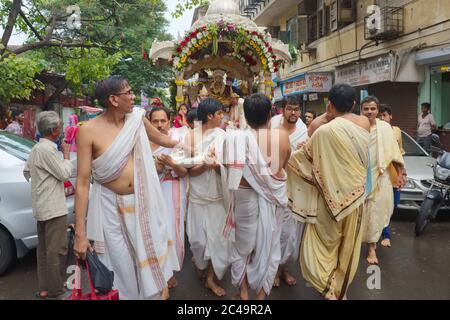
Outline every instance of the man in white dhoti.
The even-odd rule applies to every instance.
[[[189,186],[190,190],[187,217],[187,231],[194,262],[201,275],[208,271],[205,286],[218,296],[224,296],[226,291],[215,282],[214,274],[221,280],[229,264],[229,243],[225,238],[222,233],[226,217],[226,212],[220,173],[220,165],[216,162],[205,160],[201,163],[189,169]],[[215,99],[209,98],[199,103],[197,111],[197,119],[202,122],[202,126],[196,127],[193,133],[193,143],[197,151],[204,155],[208,154],[212,157],[214,151],[219,152],[223,143],[225,132],[220,127],[223,115],[223,105]]]
[[[239,293],[234,297],[245,300],[249,299],[249,287],[257,292],[256,298],[261,300],[270,294],[281,258],[280,236],[283,218],[287,209],[286,174],[284,170],[290,155],[288,134],[285,130],[269,129],[271,102],[265,95],[255,94],[245,99],[244,106],[245,117],[250,128],[246,130],[235,130],[229,133],[226,139],[224,161],[228,168],[229,210],[224,233],[232,242],[231,258],[232,268],[232,283],[240,289]]]
[[[159,177],[161,183],[161,187],[167,210],[169,227],[172,237],[174,241],[179,264],[181,269],[183,263],[185,251],[184,248],[184,235],[185,230],[184,225],[186,209],[186,181],[184,178],[187,174],[187,169],[175,163],[171,156],[173,149],[160,146],[154,143],[151,143],[152,152],[156,158],[156,166]],[[155,107],[149,112],[148,119],[161,133],[169,136],[175,140],[184,141],[186,133],[189,129],[185,127],[181,128],[174,128],[170,129],[169,112],[166,108],[160,107]],[[177,281],[174,275],[168,282],[169,289],[177,286]]]
[[[119,290],[120,299],[168,298],[167,282],[172,276],[174,270],[180,270],[173,239],[168,227],[167,214],[150,147],[149,139],[165,147],[174,147],[179,143],[162,134],[145,119],[143,109],[133,109],[134,95],[126,79],[119,76],[113,76],[95,84],[95,95],[99,102],[105,109],[105,113],[81,126],[78,136],[78,170],[75,211],[76,218],[74,251],[77,258],[84,259],[87,249],[92,250],[89,240],[94,242],[93,247],[101,260],[115,275],[114,286]],[[91,173],[93,180],[93,188],[89,198],[89,189]]]
[[[367,261],[371,264],[378,264],[378,259],[376,253],[376,244],[380,239],[382,231],[389,223],[394,207],[394,202],[392,188],[395,187],[400,188],[404,185],[405,181],[403,173],[405,172],[403,158],[392,128],[388,123],[377,118],[379,111],[379,102],[377,98],[372,96],[367,96],[361,103],[362,114],[368,118],[371,125],[370,140],[370,151],[372,167],[372,176],[373,186],[372,191],[367,200],[366,211],[363,227],[363,242],[368,244],[368,250]],[[391,175],[395,175],[396,185],[393,186],[391,179]]]
[[[289,274],[285,264],[298,258],[301,235],[303,228],[303,223],[293,219],[291,210],[288,209],[283,219],[283,223],[281,235],[281,260],[278,272],[274,282],[274,287],[279,287],[280,283],[280,275],[285,283],[291,286],[296,284],[296,280],[293,276]],[[286,131],[289,136],[291,151],[299,149],[302,143],[306,141],[308,137],[307,127],[300,118],[301,110],[299,100],[293,96],[288,96],[283,99],[282,103],[283,113],[272,118],[271,123],[272,128],[278,128]]]

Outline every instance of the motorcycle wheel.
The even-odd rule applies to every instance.
[[[416,220],[415,229],[415,234],[416,236],[420,236],[424,231],[431,219],[439,209],[440,207],[440,202],[438,201],[426,198],[422,204],[417,218]]]

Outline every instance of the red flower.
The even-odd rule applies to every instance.
[[[206,25],[205,27],[204,25],[202,28],[203,31],[206,31],[207,29]]]
[[[254,35],[258,35],[259,34],[255,31],[254,31],[250,34]]]
[[[269,53],[273,53],[273,51],[272,47],[269,47],[268,51]]]
[[[189,40],[185,40],[181,42],[181,46],[184,47],[187,45],[188,41]]]
[[[182,51],[182,48],[181,47],[177,47],[176,51],[179,53],[183,52]]]

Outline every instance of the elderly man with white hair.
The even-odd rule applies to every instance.
[[[24,175],[28,182],[31,177],[32,209],[37,222],[38,243],[37,252],[38,285],[40,290],[35,294],[39,298],[60,298],[64,292],[64,282],[65,264],[67,252],[67,209],[64,188],[64,181],[70,177],[72,166],[70,160],[69,145],[64,142],[60,145],[65,159],[62,159],[55,142],[61,137],[63,123],[55,111],[43,111],[37,117],[37,127],[42,139],[32,148],[24,170]]]

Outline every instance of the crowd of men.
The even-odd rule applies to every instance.
[[[155,107],[147,114],[143,109],[133,108],[135,97],[126,79],[119,76],[113,76],[95,84],[95,96],[106,112],[80,127],[77,139],[78,153],[75,238],[74,251],[77,258],[84,259],[88,250],[95,251],[101,260],[115,275],[114,283],[121,299],[166,299],[170,296],[169,289],[181,284],[175,277],[185,262],[185,232],[200,281],[217,296],[227,295],[219,282],[230,269],[232,282],[238,289],[233,298],[246,300],[253,296],[262,300],[283,280],[289,285],[296,285],[295,275],[287,273],[287,263],[299,262],[302,276],[327,299],[344,299],[357,269],[362,243],[368,243],[368,263],[377,263],[376,244],[387,230],[394,206],[394,191],[404,185],[406,176],[401,147],[396,131],[389,123],[393,112],[388,108],[380,109],[380,102],[374,97],[367,97],[361,103],[362,116],[353,113],[356,102],[355,90],[346,84],[336,84],[330,91],[326,112],[311,121],[307,127],[300,118],[301,111],[298,99],[284,98],[282,114],[271,117],[272,103],[265,95],[254,94],[245,98],[243,108],[247,129],[235,125],[223,130],[224,106],[218,101],[209,97],[200,101],[194,113],[184,113],[178,120],[179,128],[171,128],[169,111],[163,107]],[[54,255],[60,255],[64,248],[46,248],[42,240],[42,260],[52,261],[47,273],[39,274],[39,297],[56,296],[63,290],[61,278],[48,274],[59,267]],[[52,114],[42,113],[38,119],[38,127],[45,134],[28,159],[28,168],[49,148],[47,140],[53,141],[59,133],[61,121]],[[58,171],[53,188],[63,183],[70,163],[52,158],[50,171]],[[46,236],[54,228],[64,228],[56,223],[42,225],[42,234]],[[40,183],[29,171],[32,185]],[[381,110],[384,121],[378,119]]]

